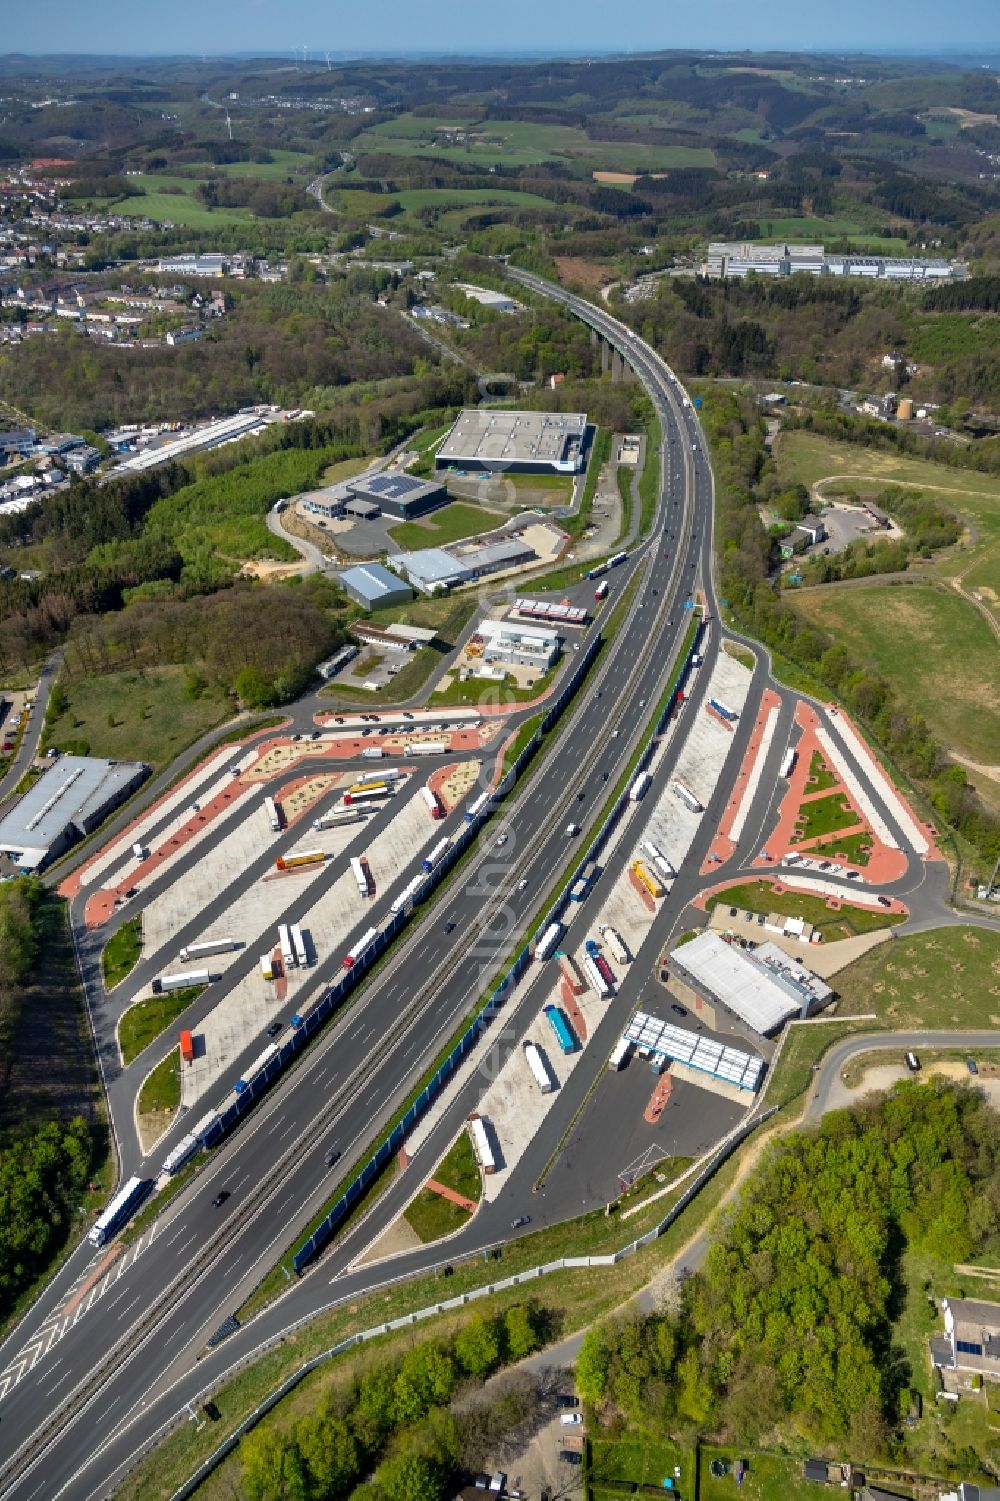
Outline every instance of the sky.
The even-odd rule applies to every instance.
[[[308,46],[314,54],[436,52],[644,51],[671,48],[933,51],[996,52],[1000,47],[1000,3],[996,0],[907,0],[906,6],[874,4],[871,0],[839,0],[834,4],[802,0],[632,0],[502,0],[237,0],[173,0],[166,6],[151,0],[6,0],[3,43],[6,51],[38,53],[190,54],[285,53]]]

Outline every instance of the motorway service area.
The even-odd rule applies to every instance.
[[[289,707],[286,721],[221,745],[138,796],[63,879],[121,1167],[116,1193],[0,1354],[0,1419],[13,1455],[60,1412],[46,1395],[49,1371],[72,1393],[101,1377],[101,1408],[85,1455],[52,1429],[51,1495],[107,1494],[135,1444],[175,1422],[230,1368],[320,1311],[399,1278],[494,1251],[506,1241],[611,1206],[627,1214],[686,1183],[767,1106],[767,1088],[790,1025],[833,1014],[838,969],[931,901],[943,864],[932,838],[846,716],[771,679],[765,657],[728,633],[715,602],[711,546],[712,478],[695,409],[665,364],[608,313],[518,271],[539,295],[558,297],[619,352],[648,390],[663,430],[658,508],[649,533],[599,561],[581,561],[577,579],[485,602],[446,671],[467,689],[482,678],[481,706],[345,709],[316,693]],[[435,1175],[467,1132],[481,1181],[456,1230],[420,1233],[409,1211],[423,1191],[453,1193]],[[102,977],[105,945],[134,936],[137,961],[109,988]],[[244,1304],[281,1260],[282,1297],[248,1318]],[[499,702],[498,682],[512,679],[540,695]],[[123,1354],[143,1346],[143,1377],[131,1386]],[[29,1471],[8,1494],[30,1501]]]

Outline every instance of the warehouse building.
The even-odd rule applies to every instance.
[[[388,566],[403,574],[416,589],[425,594],[442,593],[460,585],[494,573],[537,561],[537,552],[518,536],[509,536],[504,539],[481,545],[456,547],[454,552],[439,548],[424,549],[415,552],[389,555]]]
[[[350,598],[367,610],[372,610],[408,602],[413,596],[413,591],[399,576],[378,563],[369,563],[348,568],[338,575],[338,581]]]
[[[518,621],[486,619],[482,622],[465,647],[467,656],[480,656],[485,663],[532,667],[544,672],[558,660],[561,650],[560,639],[556,632],[542,627],[526,625]]]
[[[573,474],[583,470],[588,429],[586,414],[537,411],[509,411],[492,408],[464,409],[437,450],[435,468],[492,472],[553,473]]]
[[[670,988],[714,1029],[725,1028],[727,1015],[735,1017],[764,1037],[777,1031],[788,1019],[808,1017],[826,1005],[834,993],[825,983],[770,941],[751,951],[727,942],[716,932],[707,930],[670,953]]]
[[[372,519],[383,513],[401,519],[416,517],[447,503],[449,498],[446,488],[440,481],[426,481],[410,475],[375,473],[342,481],[302,501],[303,508],[310,513],[331,519],[340,519],[348,516],[360,519]]]
[[[418,516],[447,503],[449,498],[444,484],[435,480],[424,480],[412,475],[376,473],[369,475],[360,475],[345,482],[354,499],[378,506],[383,513],[405,519]]]
[[[150,768],[142,762],[119,762],[69,755],[56,759],[0,823],[0,852],[8,855],[24,873],[40,869],[91,832],[145,780]]]
[[[822,276],[851,276],[884,281],[922,281],[936,284],[948,280],[961,280],[968,274],[965,262],[921,257],[895,257],[854,254],[828,254],[822,244],[772,245],[747,242],[711,242],[702,271],[709,277],[739,279],[748,275],[783,277],[798,273]]]

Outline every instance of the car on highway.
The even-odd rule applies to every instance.
[[[517,885],[517,890],[522,891],[527,888],[528,884],[528,880],[526,878],[522,878]]]
[[[508,835],[504,834],[499,836],[495,842],[496,847],[503,847],[508,841]]]
[[[339,1149],[332,1147],[325,1153],[324,1160],[325,1166],[332,1166],[339,1160],[341,1153]]]
[[[530,1222],[530,1216],[524,1215],[519,1215],[511,1223],[511,1228],[514,1229],[520,1228],[529,1224]]]
[[[231,1196],[230,1190],[221,1189],[215,1196],[212,1201],[212,1208],[221,1208]]]
[[[269,1038],[274,1038],[280,1033],[283,1027],[283,1023],[280,1021],[276,1021],[267,1027],[266,1034]]]
[[[443,928],[443,932],[446,936],[455,930],[456,924],[454,921],[448,921]]]

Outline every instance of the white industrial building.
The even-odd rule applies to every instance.
[[[669,965],[671,987],[700,1015],[706,1008],[713,1013],[717,1007],[732,1014],[759,1035],[771,1035],[792,1017],[805,1018],[826,1005],[834,992],[820,979],[769,941],[753,951],[725,941],[718,933],[705,929],[695,938],[671,951]]]
[[[25,872],[38,870],[92,831],[145,780],[150,768],[142,762],[114,762],[95,758],[67,755],[54,760],[0,823],[0,853],[5,853]]]
[[[738,279],[750,274],[781,277],[802,272],[813,275],[851,276],[888,281],[922,281],[937,282],[963,279],[968,274],[965,262],[923,257],[898,257],[858,254],[828,254],[822,244],[764,244],[749,242],[713,242],[709,244],[703,271],[708,277]]]
[[[586,448],[587,414],[538,411],[512,411],[495,408],[464,409],[437,450],[435,468],[493,472],[554,473],[573,474],[583,470]]]
[[[511,313],[522,310],[523,305],[507,293],[470,284],[457,284],[458,289],[468,297],[481,305],[500,312]]]
[[[560,639],[556,632],[539,626],[528,626],[518,621],[486,619],[479,626],[466,647],[467,655],[480,655],[485,663],[532,667],[542,671],[546,670],[558,660],[561,650]]]
[[[387,559],[388,566],[402,574],[419,591],[426,594],[444,593],[450,589],[485,576],[536,561],[538,555],[520,536],[512,535],[479,545],[457,544],[454,552],[441,548],[430,548],[408,553],[390,554]]]

